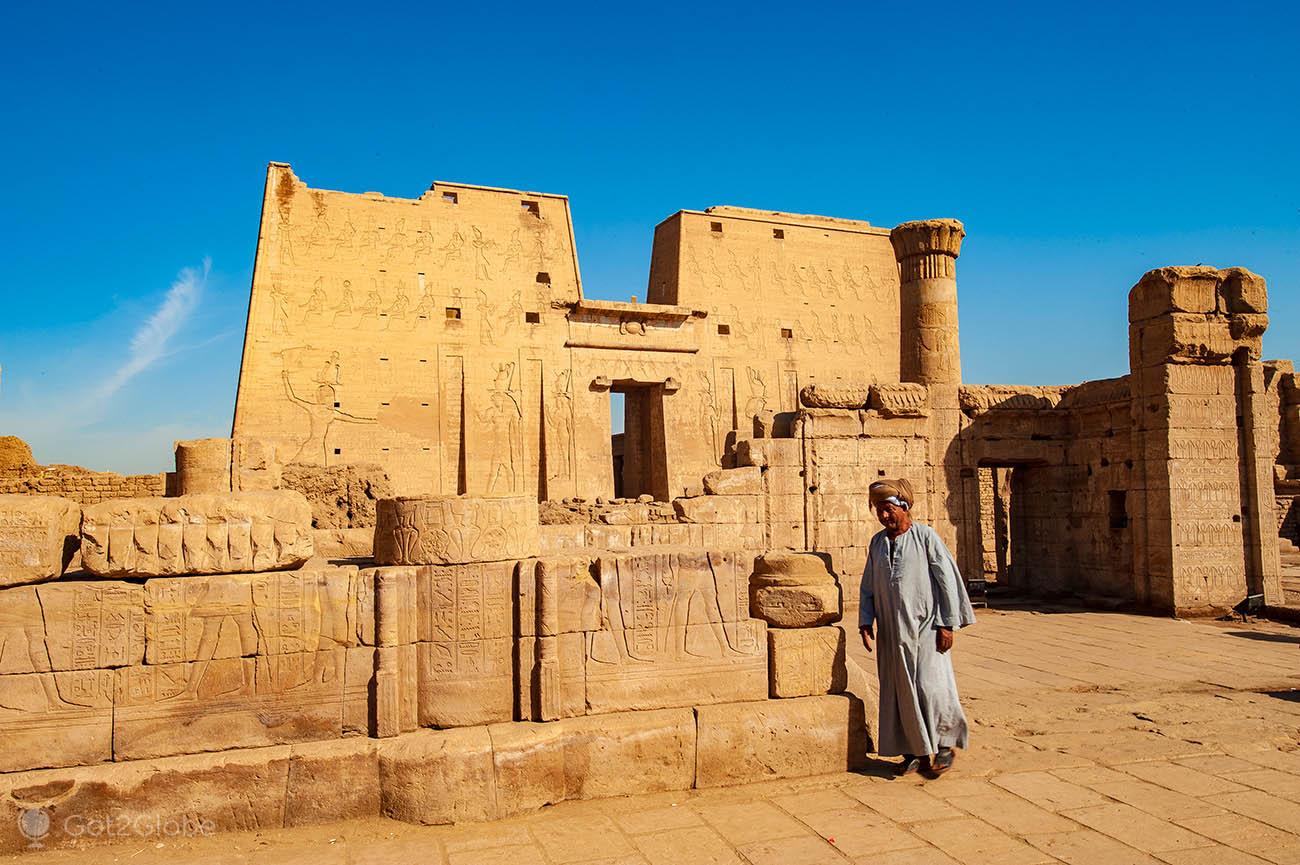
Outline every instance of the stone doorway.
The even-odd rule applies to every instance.
[[[981,466],[978,471],[980,497],[979,508],[979,519],[981,543],[982,577],[989,586],[1008,586],[1011,581],[1012,548],[1011,535],[1012,466]]]
[[[616,411],[621,398],[623,413],[622,432],[611,435],[615,497],[634,498],[648,493],[658,501],[669,501],[669,486],[663,404],[664,384],[616,383],[611,386],[611,412]]]

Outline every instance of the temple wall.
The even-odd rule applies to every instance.
[[[18,470],[0,470],[0,494],[24,494],[60,496],[84,504],[95,503],[111,499],[163,495],[167,488],[167,473],[125,476],[109,472],[97,472],[74,466],[51,465],[47,466],[35,466]]]

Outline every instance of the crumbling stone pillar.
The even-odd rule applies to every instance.
[[[1260,357],[1261,337],[1267,325],[1267,297],[1263,279],[1239,267],[1226,270],[1199,266],[1162,268],[1145,274],[1129,295],[1135,475],[1139,488],[1132,491],[1136,595],[1151,606],[1179,613],[1212,613],[1230,609],[1252,594],[1263,594],[1266,604],[1280,603],[1279,567],[1272,488],[1272,444]]]
[[[219,493],[231,491],[231,461],[232,445],[230,438],[210,438],[206,439],[175,441],[176,495],[186,495],[200,493]]]

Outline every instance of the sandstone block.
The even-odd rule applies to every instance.
[[[1175,312],[1194,313],[1214,313],[1217,307],[1217,291],[1221,278],[1220,272],[1212,267],[1198,265],[1157,268],[1144,274],[1129,293],[1129,321],[1136,322]]]
[[[378,564],[419,564],[442,565],[510,560],[537,556],[539,519],[536,498],[529,496],[496,497],[430,496],[379,500],[374,550]]]
[[[490,820],[497,818],[497,789],[493,758],[493,742],[486,727],[452,730],[424,730],[381,741],[377,749],[380,781],[381,813],[387,817],[412,823],[435,824]]]
[[[373,611],[367,611],[366,583],[354,566],[342,566],[262,573],[156,578],[143,585],[145,662],[151,664],[204,663],[219,659],[305,653],[360,645],[373,628]],[[105,603],[115,599],[123,612],[130,610],[130,585],[85,583],[79,590],[82,594],[100,585],[117,587],[116,591],[105,588]]]
[[[113,723],[113,671],[86,670],[73,672],[45,672],[0,676],[0,755],[0,772],[11,772],[29,769],[90,764],[113,759],[112,739]]]
[[[469,642],[510,637],[514,634],[515,561],[424,567],[416,569],[416,591],[418,599],[418,640],[428,642]]]
[[[379,815],[381,802],[379,765],[376,744],[373,740],[357,738],[328,742],[319,742],[292,746],[286,779],[283,822],[286,827],[312,825]]]
[[[834,695],[697,707],[696,787],[706,788],[828,773],[837,773],[857,768],[864,764],[867,743],[862,704],[857,698]]]
[[[85,507],[81,526],[83,566],[99,576],[149,577],[269,571],[301,566],[313,553],[310,506],[299,493],[281,490],[157,498],[110,500]]]
[[[600,630],[590,634],[586,644],[586,700],[591,713],[661,708],[751,698],[766,693],[766,641],[761,623],[748,618],[748,557],[741,553],[674,552],[631,554],[601,557],[598,570],[606,617]]]
[[[600,626],[600,585],[593,573],[591,556],[574,557],[549,557],[541,559],[525,571],[521,566],[518,582],[518,635],[551,635],[599,630]]]
[[[892,418],[921,417],[928,414],[929,400],[929,390],[925,384],[910,382],[902,383],[876,384],[871,387],[870,408],[878,412],[881,417]]]
[[[62,575],[75,554],[79,545],[78,530],[82,510],[74,501],[54,496],[15,494],[0,495],[0,588],[55,579]]]
[[[763,493],[761,469],[754,466],[745,466],[737,468],[716,470],[704,476],[703,481],[705,493],[709,495],[758,495]]]
[[[764,554],[757,559],[751,583],[751,613],[777,628],[806,628],[829,624],[839,620],[841,612],[840,589],[824,558],[817,554],[772,551]]]
[[[841,617],[841,602],[839,585],[827,585],[759,587],[755,589],[752,604],[754,615],[776,628],[808,628],[837,622]]]
[[[837,626],[790,629],[773,628],[768,630],[769,669],[769,696],[773,698],[789,698],[841,692],[846,688],[845,641],[844,632]]]
[[[513,674],[513,639],[506,637],[473,641],[424,642],[417,644],[419,678],[418,715],[420,725],[442,728],[468,726],[510,720],[513,716],[515,697]]]
[[[339,528],[337,529],[313,529],[313,536],[315,555],[324,559],[368,559],[373,556],[374,529],[366,528]]]
[[[501,818],[562,801],[689,789],[693,784],[695,765],[695,717],[690,708],[571,718],[548,724],[503,724],[490,726]]]
[[[484,729],[491,741],[490,753],[496,796],[497,818],[512,816],[564,801],[566,797],[565,745],[569,735],[565,720],[548,723],[519,723],[495,724]]]
[[[706,495],[695,498],[677,498],[673,503],[678,519],[690,523],[721,523],[730,524],[759,522],[761,518],[761,498],[753,495]]]
[[[113,671],[117,676],[113,710],[113,754],[115,759],[140,759],[245,747],[256,747],[340,738],[342,731],[345,649],[338,648],[303,653],[229,658],[185,663],[137,665]]]
[[[21,586],[0,590],[0,675],[19,673],[81,671],[118,667],[143,661],[146,616],[143,590],[140,586],[112,581],[59,581],[35,586]]]
[[[29,839],[22,834],[18,821],[23,812],[43,809],[49,821],[49,832],[40,840],[48,850],[139,841],[169,842],[177,837],[279,828],[284,825],[287,772],[292,753],[287,746],[226,753],[113,764],[80,769],[56,769],[0,775],[0,852],[19,852],[28,848]],[[131,827],[129,839],[104,829],[109,818],[119,827]]]
[[[1220,287],[1220,293],[1223,298],[1225,311],[1232,313],[1267,313],[1268,305],[1266,283],[1264,278],[1244,268],[1232,267],[1221,271],[1223,281]]]
[[[819,383],[807,385],[801,389],[799,394],[800,402],[804,407],[826,409],[861,409],[866,407],[870,396],[870,383]]]

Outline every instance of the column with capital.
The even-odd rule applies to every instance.
[[[926,385],[929,420],[927,466],[925,480],[928,522],[952,549],[964,574],[978,575],[982,567],[982,540],[979,534],[979,496],[977,471],[966,467],[962,454],[961,432],[964,418],[959,409],[961,374],[955,265],[965,233],[962,223],[954,219],[934,219],[901,223],[889,234],[900,271],[900,381]]]
[[[959,386],[961,381],[955,266],[965,232],[961,222],[954,219],[933,219],[903,223],[891,230],[890,238],[900,270],[901,356],[901,381],[937,385]]]

